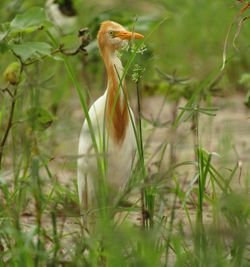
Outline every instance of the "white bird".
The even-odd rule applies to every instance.
[[[103,144],[106,144],[105,154],[107,163],[106,182],[111,191],[118,192],[127,184],[130,176],[136,148],[136,141],[131,119],[134,121],[133,112],[127,104],[127,94],[126,90],[125,79],[122,80],[122,86],[119,86],[123,75],[123,67],[121,61],[116,52],[120,49],[127,40],[144,38],[141,34],[127,31],[124,27],[117,23],[110,21],[106,21],[101,23],[100,29],[97,36],[100,53],[104,61],[108,79],[106,92],[93,103],[89,110],[89,115],[92,125],[99,153],[101,153]],[[97,193],[99,192],[97,179],[101,175],[98,171],[98,166],[88,124],[85,119],[82,128],[79,141],[78,176],[78,192],[81,209],[87,211],[91,208],[96,205]]]
[[[73,32],[77,25],[77,13],[73,5],[73,4],[72,0],[59,0],[61,1],[53,0],[47,0],[45,5],[45,9],[46,11],[48,16],[54,23],[63,34],[68,34]],[[58,31],[54,31],[53,34],[58,35]]]

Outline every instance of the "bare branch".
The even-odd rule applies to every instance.
[[[9,133],[12,126],[13,119],[15,106],[16,102],[17,88],[17,86],[15,86],[13,95],[12,96],[12,100],[11,107],[8,120],[6,129],[3,137],[0,143],[0,169],[1,171],[2,162],[3,152]]]

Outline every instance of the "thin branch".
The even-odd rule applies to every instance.
[[[17,88],[17,86],[15,86],[14,92],[12,96],[12,100],[10,112],[6,129],[3,137],[0,144],[0,171],[2,167],[2,163],[3,151],[5,146],[9,133],[12,126],[13,120],[14,111],[16,102]]]
[[[6,88],[0,89],[1,92],[3,93],[7,92],[11,98],[13,98],[13,94],[11,92],[8,87]]]
[[[64,55],[69,56],[73,56],[83,51],[86,56],[87,52],[84,45],[82,44],[76,49],[72,51],[64,49],[64,44],[61,44],[58,49],[53,50],[50,54],[50,56],[52,56],[58,53],[62,53]],[[44,59],[48,57],[48,55],[45,55],[40,58],[37,58],[28,62],[24,62],[24,65],[27,66],[32,64],[36,62],[42,60],[40,59]]]

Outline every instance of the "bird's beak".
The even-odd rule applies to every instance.
[[[142,34],[134,32],[122,31],[120,31],[116,33],[115,36],[116,37],[118,37],[124,40],[139,39],[141,39],[145,37]]]

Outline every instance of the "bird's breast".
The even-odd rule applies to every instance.
[[[131,119],[129,117],[127,128],[122,141],[121,142],[117,142],[110,133],[105,126],[105,107],[103,106],[105,102],[104,96],[93,104],[89,112],[99,153],[104,156],[107,163],[107,181],[112,187],[119,188],[123,187],[127,182],[130,176],[134,158],[136,146],[136,141]],[[89,173],[93,177],[98,175],[97,163],[89,128],[87,122],[85,120],[81,133],[79,147],[79,154],[84,155],[81,159],[81,161],[86,173]]]
[[[118,188],[123,187],[127,182],[130,177],[131,172],[133,164],[136,147],[136,142],[135,135],[133,130],[132,123],[129,121],[128,127],[123,141],[122,143],[117,143],[116,141],[110,140],[110,143],[108,145],[108,169],[107,171],[108,183]]]

